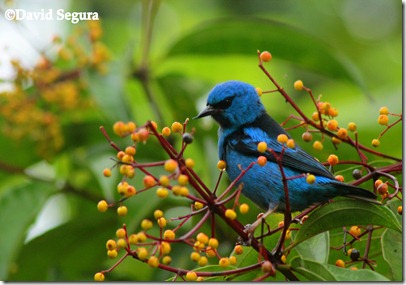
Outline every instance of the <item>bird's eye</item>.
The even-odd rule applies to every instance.
[[[213,108],[214,107],[217,109],[224,109],[222,110],[226,109],[231,106],[232,102],[232,98],[228,98],[224,100],[215,104],[214,104]]]

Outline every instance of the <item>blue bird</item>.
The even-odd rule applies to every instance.
[[[277,141],[277,136],[284,133],[290,138],[289,134],[273,119],[268,115],[254,87],[246,83],[238,81],[228,81],[215,86],[208,96],[206,108],[198,114],[195,118],[210,116],[220,125],[218,133],[218,154],[220,159],[226,161],[226,172],[231,180],[236,179],[241,173],[241,169],[245,169],[261,155],[267,157],[267,162],[264,167],[256,164],[238,181],[243,184],[242,193],[260,207],[270,212],[286,212],[286,208],[284,186],[280,169],[274,154],[269,151],[261,154],[257,149],[258,142],[266,142],[268,147],[272,149],[279,156],[284,146]],[[325,202],[336,196],[344,196],[378,203],[375,196],[372,192],[353,186],[345,184],[335,179],[331,172],[313,157],[296,145],[293,149],[285,148],[282,158],[283,168],[288,187],[290,208],[291,212],[302,210],[314,204]],[[305,174],[313,174],[317,180],[312,184],[307,184]]]

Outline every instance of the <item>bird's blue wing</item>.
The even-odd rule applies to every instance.
[[[277,141],[277,136],[282,133],[288,135],[285,130],[270,117],[266,116],[261,118],[261,124],[255,123],[240,128],[228,135],[223,142],[223,151],[226,152],[228,148],[233,149],[245,155],[257,157],[261,155],[265,156],[267,160],[276,163],[277,159],[273,153],[269,151],[261,154],[257,149],[258,143],[263,141],[267,143],[268,148],[272,149],[277,155],[280,155],[284,146]],[[334,179],[334,176],[319,162],[313,157],[297,146],[292,149],[286,147],[282,156],[282,163],[284,167],[288,167],[293,169],[300,173],[309,173]]]

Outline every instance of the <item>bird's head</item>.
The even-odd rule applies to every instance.
[[[201,118],[207,116],[211,116],[224,128],[238,127],[253,121],[264,112],[264,107],[261,102],[255,88],[251,85],[240,81],[226,81],[228,82],[221,83],[215,86],[211,91],[208,96],[206,108],[199,113],[195,118]]]

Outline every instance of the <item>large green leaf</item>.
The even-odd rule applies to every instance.
[[[323,232],[309,239],[304,241],[296,246],[295,248],[299,255],[303,258],[321,263],[327,263],[329,254],[330,247],[329,236],[329,232]]]
[[[252,54],[259,50],[268,50],[279,58],[293,62],[300,67],[333,77],[344,77],[356,82],[359,86],[366,87],[358,69],[343,55],[338,53],[336,49],[317,38],[296,27],[291,26],[280,22],[258,18],[250,17],[229,17],[206,23],[201,25],[196,29],[176,42],[168,52],[168,56],[172,56],[190,54],[196,55],[200,54],[207,55],[219,55],[235,53],[244,54]]]
[[[311,260],[303,259],[299,257],[295,257],[297,258],[292,259],[290,263],[291,265],[293,270],[301,274],[305,277],[310,281],[336,281],[335,277],[331,273],[327,268],[326,266],[317,262]]]
[[[333,274],[337,281],[347,281],[354,282],[358,281],[362,282],[369,281],[373,282],[380,281],[391,281],[382,275],[374,271],[367,269],[363,269],[353,270],[346,268],[341,268],[334,265],[327,264],[326,267],[330,272],[332,274]]]
[[[320,233],[336,228],[354,225],[366,225],[370,224],[383,226],[401,232],[402,230],[401,226],[394,214],[388,207],[375,205],[367,202],[354,200],[345,199],[332,203],[327,204],[317,209],[310,215],[297,234],[293,242],[287,250],[293,247],[307,239],[312,237]]]
[[[382,251],[383,257],[387,262],[393,275],[393,281],[402,281],[403,271],[403,265],[402,246],[403,248],[402,239],[402,235],[394,230],[388,229],[384,233],[381,238]]]
[[[53,191],[51,184],[35,181],[28,181],[22,178],[13,185],[3,185],[10,187],[0,195],[0,228],[2,232],[0,236],[0,243],[2,246],[2,253],[0,256],[0,279],[5,280],[11,266],[11,262],[20,249],[23,244],[28,228],[34,221],[47,199]]]

